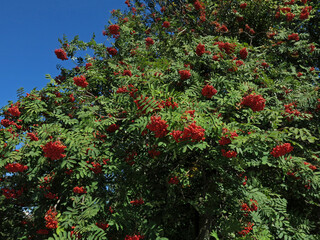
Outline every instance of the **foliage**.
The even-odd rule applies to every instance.
[[[319,139],[320,104],[318,66],[319,50],[310,29],[319,29],[318,21],[313,21],[319,14],[319,4],[313,1],[266,1],[258,0],[236,1],[161,1],[127,2],[129,11],[112,10],[113,18],[103,32],[111,47],[96,42],[94,36],[90,42],[83,42],[77,37],[69,41],[66,37],[60,40],[61,48],[55,51],[58,59],[75,62],[75,67],[69,70],[60,66],[61,74],[54,78],[47,74],[49,82],[45,88],[24,95],[22,90],[18,90],[19,100],[2,108],[0,139],[0,184],[1,194],[0,201],[1,239],[168,239],[172,240],[187,239],[319,239],[320,220]],[[93,49],[93,56],[82,54]]]

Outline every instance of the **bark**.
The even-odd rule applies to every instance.
[[[210,240],[210,234],[212,230],[213,221],[209,216],[205,215],[201,215],[199,221],[199,233],[197,238],[195,239],[198,240]]]

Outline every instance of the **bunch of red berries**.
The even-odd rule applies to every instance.
[[[56,141],[54,142],[49,142],[44,146],[42,146],[42,148],[45,154],[45,157],[47,157],[51,159],[52,160],[57,160],[62,158],[66,156],[67,155],[63,154],[65,150],[66,146],[64,146],[60,141]]]
[[[244,97],[243,98],[241,103],[240,104],[244,106],[250,107],[254,112],[258,111],[262,111],[264,109],[265,105],[265,101],[266,101],[261,95],[257,95],[254,93],[249,95],[248,95]]]
[[[167,129],[168,127],[167,121],[161,119],[161,116],[152,116],[151,119],[151,123],[150,123],[145,127],[151,131],[155,133],[155,137],[158,138],[165,137],[167,135],[168,131]]]
[[[52,209],[51,207],[46,213],[45,217],[46,223],[46,227],[50,229],[56,229],[58,226],[58,222],[56,218],[57,214],[57,212],[53,210]]]
[[[291,152],[292,150],[293,152],[293,148],[290,143],[284,143],[284,144],[276,146],[277,147],[273,148],[272,152],[270,154],[274,156],[274,157],[278,157],[283,156],[286,154]]]
[[[9,172],[13,172],[11,173],[18,172],[22,172],[27,170],[28,168],[28,166],[18,163],[8,163],[5,167],[5,169]]]

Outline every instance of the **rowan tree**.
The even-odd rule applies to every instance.
[[[147,239],[165,240],[254,239],[319,239],[320,233],[319,131],[320,107],[318,64],[319,52],[316,36],[319,25],[315,19],[320,15],[317,1],[298,0],[274,1],[251,0],[243,1],[210,0],[170,1],[127,1],[128,11],[112,10],[113,17],[102,32],[109,44],[96,42],[94,37],[87,43],[77,38],[59,40],[61,45],[53,52],[63,66],[64,61],[73,61],[76,66],[70,70],[60,66],[61,74],[53,78],[47,74],[48,83],[45,88],[31,92],[2,108],[0,151],[1,226],[0,235],[3,239],[118,239],[132,240]],[[82,56],[93,49],[93,55]]]

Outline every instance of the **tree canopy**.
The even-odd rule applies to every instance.
[[[65,37],[59,40],[61,46],[52,53],[57,55],[61,75],[54,77],[47,75],[48,83],[46,87],[26,94],[19,92],[19,100],[3,107],[0,134],[0,204],[0,239],[118,239],[131,240],[148,239],[152,240],[267,239],[320,239],[319,127],[320,115],[319,72],[319,2],[304,0],[245,0],[126,1],[128,11],[112,10],[112,17],[102,33],[109,43],[97,43],[94,35],[90,42],[83,42],[77,36],[70,41]],[[73,61],[76,65],[71,70],[63,67],[64,61]]]

